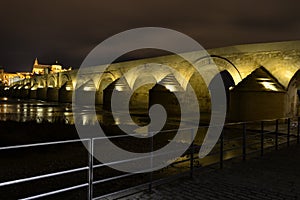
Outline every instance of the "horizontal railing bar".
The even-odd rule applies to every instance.
[[[60,144],[64,144],[76,142],[92,141],[100,139],[109,139],[141,135],[137,133],[138,134],[112,136],[104,137],[97,137],[89,139],[82,139],[61,141],[40,143],[32,144],[16,145],[14,146],[0,147],[0,150],[16,149],[21,148],[33,147],[51,145]],[[90,169],[88,166],[84,167],[58,172],[42,175],[26,178],[0,183],[0,187],[15,184],[36,180],[44,178],[76,172]],[[229,123],[211,126],[206,125],[202,126],[198,126],[179,129],[172,129],[160,131],[162,133],[171,132],[176,131],[176,132],[180,131],[197,130],[200,128],[215,127],[224,127],[224,129],[229,126],[252,123],[262,122],[271,122],[277,120],[281,120],[292,119],[290,118],[279,118],[281,119],[262,120],[243,122]],[[181,150],[176,150],[178,151],[166,152],[161,154],[145,156],[137,158],[111,162],[112,163],[99,164],[91,167],[94,168],[105,166],[110,166],[116,164],[137,160],[158,157],[162,155],[174,153]],[[83,184],[74,186],[62,189],[25,198],[23,199],[34,199],[43,197],[67,191],[87,186],[89,186],[88,182]],[[131,176],[140,173],[145,173],[145,170],[139,172],[126,174],[99,180],[92,182],[92,184],[96,184],[118,179]],[[226,149],[222,152],[226,152],[240,149],[240,147],[236,147],[232,148]],[[175,164],[188,161],[191,159],[186,159],[181,161],[170,162],[169,164]],[[239,140],[243,137],[237,137],[226,140],[226,141]],[[226,160],[234,159],[242,156],[242,154],[225,159]],[[276,133],[273,131],[265,131],[264,134]],[[288,133],[278,133],[282,138]],[[246,145],[247,147],[251,145],[259,144],[259,142]],[[273,145],[265,147],[266,149],[275,147]],[[250,154],[261,150],[255,150],[246,154]],[[286,143],[285,141],[278,144],[279,145]],[[280,131],[284,131],[287,129],[280,129]],[[191,147],[187,149],[193,149],[196,147]],[[214,152],[215,155],[221,152]],[[295,134],[291,134],[291,136],[295,137]],[[255,133],[260,130],[254,130]],[[252,132],[250,129],[246,131]],[[156,132],[148,132],[151,134]],[[192,133],[187,133],[185,134],[189,135]],[[285,123],[279,125],[285,125]],[[261,135],[258,132],[257,135]]]
[[[142,156],[135,158],[123,160],[113,161],[108,163],[102,164],[103,163],[95,165],[94,166],[93,168],[97,168],[105,166],[109,166],[127,162],[139,160],[143,159],[159,157],[159,156],[168,154],[182,151],[179,149],[180,150],[170,152],[166,152],[159,154],[155,155],[155,156],[151,154],[151,155],[146,156]]]
[[[111,196],[120,194],[121,193],[128,191],[132,191],[134,189],[143,188],[143,186],[145,190],[147,186],[148,188],[149,182],[146,183],[144,183],[134,186],[124,189],[107,194],[102,195],[97,197],[94,197],[93,200],[108,199],[112,199]],[[169,177],[160,178],[152,181],[152,184],[156,184],[156,186],[160,185],[164,183],[168,183],[169,181],[178,179],[178,178],[186,176],[187,173],[190,173],[188,172],[183,172],[176,174]],[[130,193],[131,196],[134,193]],[[121,197],[124,198],[124,196]],[[140,192],[139,190],[138,192]],[[118,200],[118,197],[117,198]]]
[[[135,175],[137,175],[139,173],[145,173],[145,171],[139,171],[141,172],[131,173],[130,173],[122,175],[117,176],[104,179],[98,180],[93,182],[93,184],[97,184],[106,182],[114,180],[123,178],[128,177]]]
[[[123,138],[128,137],[139,136],[142,134],[136,133],[134,134],[132,134],[128,135],[130,134],[119,135],[111,136],[97,137],[91,138],[94,140],[108,139]],[[182,131],[186,131],[196,129],[192,127],[193,128],[189,127],[191,128],[181,129],[174,129],[162,131],[159,131],[159,133],[163,133],[177,131],[175,132]],[[148,132],[148,134],[155,133],[157,132]],[[187,135],[191,135],[191,133],[189,132],[186,133]]]
[[[21,200],[30,200],[44,197],[60,193],[76,189],[84,187],[87,187],[88,185],[88,183],[84,183],[84,184],[74,186],[58,190],[53,191],[46,193],[41,194],[34,196],[29,197],[20,199]]]
[[[54,176],[66,174],[80,171],[90,169],[87,167],[83,167],[79,168],[58,172],[42,175],[26,178],[15,180],[5,182],[1,183],[0,182],[0,187],[6,186],[9,185],[16,184],[24,182],[36,180],[44,178],[52,177]]]
[[[158,131],[161,133],[171,132],[176,131],[184,131],[196,129],[200,128],[217,127],[222,127],[226,128],[226,126],[238,125],[243,124],[252,123],[250,122],[235,122],[233,123],[229,123],[217,125],[203,125],[190,127],[179,129],[173,129]],[[128,134],[113,136],[98,137],[92,138],[95,140],[105,139],[109,138],[110,139],[124,137],[137,136],[141,134],[136,133],[138,134],[132,134],[128,135]],[[153,132],[148,132],[149,134],[158,132],[156,131],[151,131]],[[269,121],[276,121],[276,119],[273,119]],[[259,121],[252,121],[255,122],[261,122],[261,120]],[[289,118],[285,118],[283,119],[287,119]],[[254,131],[258,131],[260,130],[256,130]],[[265,121],[267,120],[262,120]],[[250,131],[252,130],[247,130]],[[186,133],[189,134],[191,133]]]
[[[45,146],[59,144],[73,143],[78,142],[88,141],[91,139],[79,139],[75,140],[71,140],[61,141],[51,142],[39,143],[31,144],[17,145],[4,147],[0,147],[0,150],[7,150],[12,149],[25,148],[30,147]]]
[[[128,191],[132,191],[134,189],[139,188],[143,188],[143,186],[145,190],[145,187],[149,185],[148,181],[147,183],[144,183],[134,186],[128,188],[113,192],[106,194],[96,197],[92,198],[92,200],[98,200],[102,199],[102,200],[106,198],[108,199],[112,199],[110,198],[108,198],[114,195],[120,194],[120,193]],[[130,195],[134,194],[130,192]],[[141,192],[139,191],[135,193]],[[154,180],[153,183],[155,182]]]

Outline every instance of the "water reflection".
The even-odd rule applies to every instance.
[[[69,104],[64,104],[44,102],[35,100],[27,100],[21,101],[16,99],[0,98],[0,121],[13,121],[22,122],[31,121],[35,121],[39,123],[47,121],[48,122],[61,122],[70,123],[70,124],[74,123],[72,113],[70,107],[72,106]]]
[[[47,122],[53,123],[57,123],[74,124],[74,120],[72,108],[72,105],[68,103],[46,102],[37,100],[24,100],[5,98],[0,98],[0,121],[14,121],[21,122],[34,121],[38,123]],[[92,107],[88,106],[80,106],[73,111],[78,113],[78,114],[75,120],[80,123],[84,125],[93,125],[99,122],[105,124],[119,124],[121,123],[131,125],[129,124],[133,122],[125,121],[121,113],[113,119],[108,112],[102,110],[101,106],[96,106],[96,111],[97,115],[94,115],[92,111]],[[143,122],[145,117],[138,116],[135,121]]]

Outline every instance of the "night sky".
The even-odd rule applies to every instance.
[[[170,28],[189,35],[206,48],[220,47],[237,44],[291,40],[300,39],[300,1],[296,0],[292,1],[259,0],[243,1],[239,0],[233,1],[203,1],[199,0],[181,1],[153,0],[149,1],[137,0],[113,0],[107,1],[97,0],[3,0],[0,3],[0,66],[4,67],[6,71],[30,71],[35,57],[38,57],[41,63],[50,64],[57,60],[66,67],[78,68],[85,57],[93,48],[106,38],[125,30],[138,27],[151,26]]]

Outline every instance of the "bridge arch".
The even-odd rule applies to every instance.
[[[67,83],[67,82],[72,80],[70,76],[71,75],[69,75],[65,73],[60,76],[60,81],[59,86],[61,87]]]
[[[110,85],[117,79],[115,75],[112,73],[108,71],[105,71],[100,78],[100,79],[96,85],[96,100],[95,98],[96,104],[103,104],[103,98],[104,90]]]
[[[300,113],[300,68],[293,76],[289,82],[287,89],[285,102],[286,100],[285,110],[286,116],[298,116]]]
[[[46,85],[51,88],[56,88],[57,86],[57,81],[56,77],[52,76],[50,76],[47,81],[48,84]]]
[[[286,60],[273,58],[274,59],[269,59],[265,61],[262,65],[287,89],[289,88],[290,82],[295,76],[300,68],[300,65],[299,60],[295,59]]]
[[[45,78],[42,78],[38,79],[38,80],[37,84],[38,82],[38,87],[41,88],[46,88],[47,84],[46,86],[46,79]]]
[[[235,85],[236,85],[243,80],[242,76],[237,66],[227,58],[222,56],[216,55],[212,55],[208,56],[205,56],[201,58],[199,58],[194,62],[203,65],[207,65],[215,63],[217,66],[221,74],[222,71],[227,71],[231,76],[234,81]]]

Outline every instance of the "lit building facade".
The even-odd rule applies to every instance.
[[[52,73],[57,73],[71,70],[71,68],[69,69],[63,69],[61,65],[56,61],[56,63],[52,65],[48,65],[42,64],[39,63],[37,57],[34,62],[33,68],[32,71],[32,75],[42,75]]]

